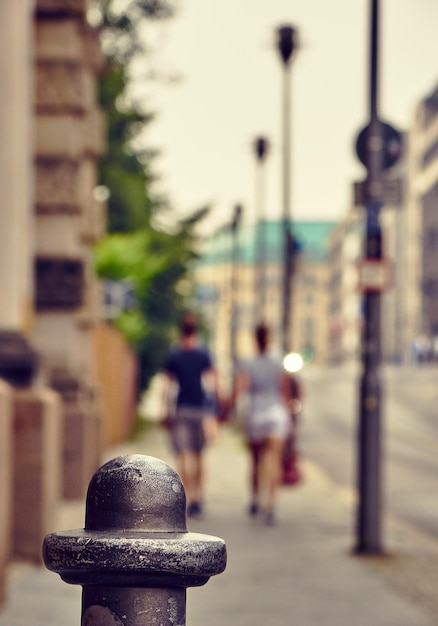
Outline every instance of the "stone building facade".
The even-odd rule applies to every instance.
[[[404,260],[407,280],[409,287],[409,300],[406,305],[406,341],[411,342],[421,336],[431,339],[438,335],[438,276],[437,272],[438,262],[438,87],[436,87],[418,103],[409,136],[408,188],[407,223],[406,229],[408,234]]]
[[[88,24],[86,18],[87,0],[22,0],[0,3],[0,86],[2,93],[0,172],[2,195],[0,214],[0,480],[2,503],[0,510],[0,602],[4,595],[6,566],[11,558],[18,557],[40,562],[42,538],[53,529],[57,503],[62,496],[82,498],[91,475],[99,464],[102,406],[96,369],[94,331],[100,320],[98,282],[93,272],[92,245],[105,231],[105,207],[92,196],[97,183],[96,164],[104,149],[104,128],[96,97],[96,81],[104,62],[99,46],[98,34]]]
[[[363,322],[363,295],[360,283],[360,266],[365,243],[365,208],[354,206],[344,217],[332,234],[330,244],[329,299],[330,321],[330,363],[354,363],[360,359]],[[404,205],[392,203],[383,206],[380,213],[383,247],[383,255],[387,272],[386,281],[381,293],[381,354],[383,362],[400,363],[404,357],[403,325],[404,321],[405,287],[401,260],[403,252]]]
[[[358,263],[362,254],[363,242],[363,223],[361,211],[356,206],[340,222],[331,235],[329,246],[330,251],[329,302],[329,344],[330,362],[337,364],[355,361],[360,353],[361,314],[360,297],[358,286]]]
[[[93,329],[100,320],[99,285],[93,271],[92,246],[105,232],[105,207],[92,195],[97,183],[97,160],[104,150],[104,128],[102,114],[97,105],[96,90],[97,78],[104,62],[97,34],[86,21],[86,1],[79,0],[63,3],[50,0],[38,0],[35,7],[33,88],[34,110],[34,184],[35,248],[34,270],[35,284],[35,315],[32,333],[33,343],[42,357],[47,384],[59,392],[63,401],[64,420],[63,455],[65,468],[63,486],[64,495],[77,498],[86,488],[92,467],[97,467],[101,413],[98,384],[93,359]]]
[[[283,230],[281,221],[263,221],[265,261],[261,265],[258,253],[260,249],[260,225],[242,225],[234,243],[231,232],[223,229],[205,242],[200,260],[195,269],[195,277],[199,306],[203,310],[210,332],[210,344],[223,380],[230,380],[233,358],[242,359],[248,358],[254,354],[255,346],[253,332],[255,325],[261,321],[267,322],[271,331],[273,352],[280,354],[282,349],[283,283]],[[292,281],[290,315],[290,345],[292,350],[309,356],[317,363],[325,363],[329,357],[328,294],[329,265],[328,260],[328,236],[335,226],[334,222],[323,222],[297,221],[293,226],[293,232],[300,245]]]

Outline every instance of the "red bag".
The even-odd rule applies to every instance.
[[[295,436],[292,434],[288,436],[285,444],[283,453],[282,476],[282,485],[291,486],[298,484],[302,479],[302,474],[300,470],[298,453],[296,447]]]
[[[287,438],[285,444],[283,452],[282,475],[282,484],[292,486],[298,484],[302,479],[302,474],[300,469],[298,452],[297,447],[297,439],[298,417],[301,411],[302,388],[300,383],[296,377],[290,376],[290,393],[291,399],[289,408],[292,422],[292,431]]]

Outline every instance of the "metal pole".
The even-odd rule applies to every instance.
[[[279,27],[277,31],[278,37],[278,45],[283,67],[282,126],[283,141],[282,158],[282,201],[283,215],[282,219],[283,235],[283,304],[281,324],[282,332],[282,349],[284,354],[290,353],[291,345],[292,323],[291,324],[292,310],[291,304],[292,298],[292,287],[294,267],[293,250],[293,241],[291,219],[291,117],[291,73],[290,68],[295,46],[295,39],[296,29],[288,25]]]
[[[241,205],[236,205],[234,209],[233,218],[231,224],[231,277],[230,310],[230,348],[231,370],[232,374],[231,379],[233,382],[235,373],[237,360],[237,318],[238,314],[237,307],[236,296],[238,289],[238,264],[239,258],[238,233],[243,209]]]
[[[218,537],[187,532],[186,523],[186,496],[180,477],[170,466],[156,458],[138,454],[118,457],[108,462],[97,471],[91,480],[87,493],[85,528],[49,534],[44,539],[43,556],[47,568],[59,574],[66,583],[82,585],[82,625],[97,626],[170,626],[186,624],[186,588],[205,584],[211,576],[222,572],[226,565],[226,549],[224,541]]]
[[[282,342],[284,355],[290,352],[291,344],[291,334],[292,330],[291,317],[293,266],[290,247],[291,223],[290,186],[291,182],[290,171],[291,162],[290,117],[290,70],[289,65],[285,65],[283,75],[283,162],[282,185],[283,207],[283,235],[284,239],[283,248],[283,295]]]
[[[267,139],[263,137],[258,137],[255,141],[256,167],[257,165],[256,178],[256,195],[255,199],[256,209],[256,222],[254,268],[254,304],[253,309],[255,322],[265,319],[267,298],[267,252],[266,229],[264,222],[265,212],[265,163],[269,147],[269,143]]]
[[[356,552],[361,553],[374,554],[382,552],[380,532],[381,500],[381,405],[382,395],[379,370],[381,357],[380,350],[381,296],[379,291],[367,291],[364,295],[364,324],[362,338],[362,371],[360,383],[360,411],[358,435],[358,486],[357,539]],[[370,120],[367,144],[368,149],[366,206],[365,259],[378,260],[382,258],[382,236],[379,215],[382,204],[382,167],[383,145],[382,129],[378,114],[378,0],[371,0],[370,74]]]

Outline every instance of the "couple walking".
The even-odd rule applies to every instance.
[[[217,427],[217,409],[219,405],[218,381],[209,351],[198,342],[198,319],[192,314],[186,314],[181,322],[181,342],[170,351],[164,365],[167,383],[165,387],[165,403],[172,447],[177,456],[178,468],[186,490],[188,504],[187,513],[190,517],[202,514],[204,473],[203,462],[203,449]],[[262,513],[266,524],[275,525],[277,492],[281,482],[283,450],[292,425],[290,407],[294,399],[291,393],[291,382],[280,361],[269,355],[269,331],[265,324],[260,324],[255,328],[256,356],[242,364],[236,375],[230,403],[232,407],[240,395],[248,394],[250,404],[244,427],[251,458],[250,480],[251,494],[249,513],[254,516]]]

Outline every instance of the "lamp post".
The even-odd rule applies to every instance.
[[[282,329],[282,348],[284,354],[290,353],[291,344],[291,307],[294,264],[293,254],[294,250],[291,226],[291,195],[290,191],[291,185],[291,149],[290,145],[291,125],[291,99],[290,94],[291,88],[291,61],[296,48],[296,41],[297,29],[290,25],[283,25],[277,28],[277,45],[283,68],[282,129],[283,142],[282,153],[282,195],[284,248],[283,255],[283,292]]]
[[[254,256],[254,317],[256,323],[258,318],[264,319],[266,312],[267,288],[267,252],[266,229],[263,222],[265,211],[265,167],[264,167],[269,149],[269,142],[265,137],[259,136],[254,140],[254,148],[256,159],[256,195],[255,199],[256,209],[255,255]]]

